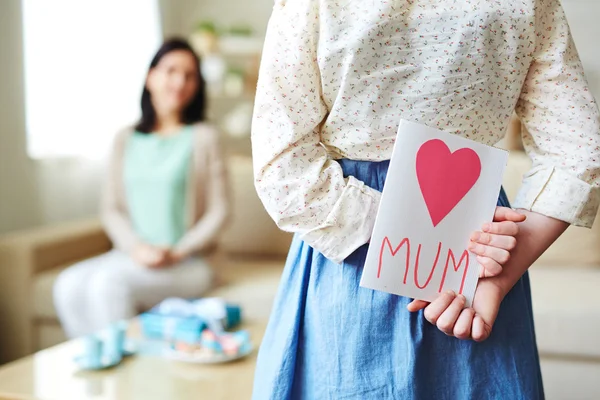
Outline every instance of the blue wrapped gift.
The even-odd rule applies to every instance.
[[[147,338],[183,341],[189,343],[195,343],[200,341],[200,336],[203,330],[209,328],[217,333],[234,327],[241,323],[242,316],[240,307],[232,304],[227,304],[224,300],[216,298],[189,300],[174,298],[168,298],[147,312],[140,315],[140,319],[143,333]]]

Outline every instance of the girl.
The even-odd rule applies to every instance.
[[[228,199],[223,161],[220,156],[216,131],[204,122],[205,94],[198,58],[186,41],[171,40],[164,43],[151,62],[141,100],[142,118],[135,127],[126,129],[117,135],[110,165],[110,171],[104,191],[101,215],[106,231],[116,247],[108,253],[72,266],[60,275],[54,289],[55,303],[59,317],[68,336],[73,337],[93,332],[117,320],[129,318],[171,296],[199,297],[211,286],[212,274],[209,267],[199,255],[210,250],[227,217]]]
[[[559,0],[405,0],[399,1],[277,0],[269,25],[261,69],[253,125],[253,147],[257,190],[267,210],[281,228],[296,233],[258,360],[254,392],[254,399],[543,399],[543,392],[533,324],[529,282],[526,270],[570,224],[591,227],[598,208],[600,161],[600,120],[597,106],[590,93]],[[501,139],[515,110],[528,129],[523,140],[533,164],[514,203],[527,220],[507,208],[497,208],[496,222],[473,234],[470,249],[478,255],[488,277],[480,280],[472,308],[465,308],[464,297],[446,293],[430,304],[358,287],[399,121],[405,118],[493,146]],[[497,205],[509,207],[503,191]]]

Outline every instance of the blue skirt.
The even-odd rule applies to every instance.
[[[535,400],[544,398],[532,313],[529,277],[526,273],[504,299],[490,337],[484,342],[463,341],[447,336],[425,320],[422,311],[410,314],[406,308],[411,299],[359,287],[368,245],[360,247],[340,265],[331,262],[296,236],[293,240],[270,319],[258,356],[253,395],[254,400],[281,399],[305,399],[309,400],[332,399],[382,400],[393,399],[512,399]],[[353,176],[379,191],[383,189],[389,162],[369,162],[340,160],[345,176]],[[498,205],[510,206],[503,190],[499,195]]]

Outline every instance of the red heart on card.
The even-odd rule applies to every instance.
[[[463,148],[452,153],[445,143],[437,138],[426,142],[419,148],[416,158],[416,172],[420,188],[434,227],[438,225],[458,204],[478,180],[481,170],[481,162],[476,152],[468,148]]]

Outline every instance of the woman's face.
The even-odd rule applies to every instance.
[[[197,91],[199,84],[197,74],[197,66],[194,57],[189,52],[181,50],[176,50],[168,53],[162,57],[156,67],[152,68],[148,75],[146,86],[151,96],[152,103],[158,114],[175,113],[181,113],[191,101]]]

